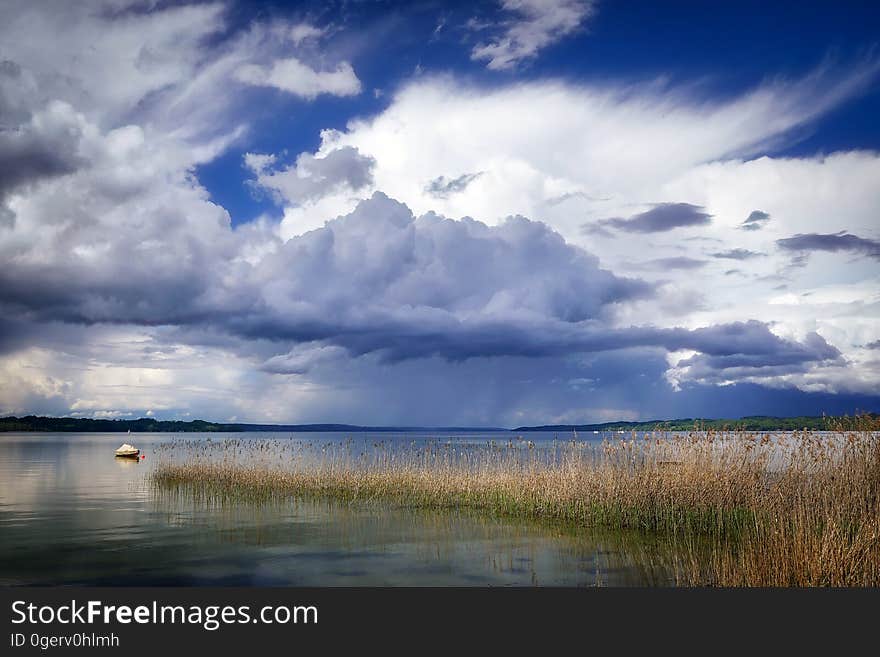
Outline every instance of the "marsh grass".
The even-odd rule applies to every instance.
[[[300,497],[328,498],[342,502],[372,502],[424,509],[466,509],[501,516],[536,519],[580,527],[585,526],[646,531],[664,547],[641,555],[645,560],[660,559],[678,584],[740,586],[880,586],[880,437],[876,419],[862,417],[826,432],[805,431],[776,435],[728,431],[697,431],[686,434],[632,434],[592,443],[555,441],[542,446],[523,439],[472,444],[432,441],[407,444],[348,440],[335,443],[229,440],[183,442],[168,448],[152,478],[159,488],[182,492],[204,504],[262,503]]]

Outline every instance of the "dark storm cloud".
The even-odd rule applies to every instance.
[[[865,345],[866,348],[871,349],[880,349],[880,340],[876,340],[874,341],[869,343]]]
[[[431,214],[415,219],[407,207],[378,193],[351,214],[287,242],[277,253],[266,258],[256,273],[266,294],[275,301],[261,312],[230,320],[234,331],[256,337],[271,337],[297,341],[326,340],[360,354],[381,350],[393,360],[430,355],[459,359],[482,355],[539,354],[546,349],[532,332],[550,324],[564,326],[587,321],[603,321],[614,304],[653,295],[653,286],[641,280],[619,277],[599,267],[597,258],[570,244],[546,225],[515,216],[494,228],[469,218],[457,222]]]
[[[74,260],[55,264],[49,272],[45,266],[23,265],[0,272],[0,299],[23,317],[36,321],[57,320],[74,323],[128,323],[146,325],[159,325],[196,322],[210,319],[214,309],[204,309],[198,301],[200,296],[208,293],[210,284],[209,275],[200,271],[200,267],[181,267],[161,272],[145,266],[144,262],[137,262],[138,256],[129,252],[134,263],[129,268],[121,259],[106,262],[97,267],[87,268]],[[203,266],[213,266],[204,261],[197,260]]]
[[[16,187],[47,177],[64,174],[75,170],[76,163],[75,154],[71,152],[70,142],[62,139],[54,140],[49,136],[37,134],[29,130],[18,128],[13,130],[0,130],[0,195],[4,195]]]
[[[26,187],[42,180],[70,173],[76,170],[83,163],[77,152],[81,131],[76,117],[67,105],[56,103],[45,110],[35,115],[27,122],[12,126],[0,124],[0,204],[14,190]]]
[[[474,358],[513,356],[534,358],[557,357],[575,353],[593,353],[641,347],[655,347],[670,351],[689,349],[717,358],[706,365],[711,368],[727,369],[738,358],[775,365],[799,365],[805,368],[812,364],[836,360],[841,353],[817,335],[802,343],[783,339],[773,334],[765,324],[757,321],[717,325],[695,330],[646,327],[613,328],[597,323],[573,323],[550,320],[530,322],[516,321],[460,320],[452,319],[432,325],[419,322],[416,315],[406,323],[385,321],[369,326],[346,327],[316,324],[296,327],[277,325],[259,327],[276,329],[277,336],[300,341],[321,340],[341,346],[354,356],[377,352],[385,362],[399,362],[417,358],[438,357],[453,361],[462,361]]]
[[[737,322],[721,325],[712,326],[682,333],[683,329],[676,329],[682,342],[680,348],[691,348],[712,356],[732,356],[746,354],[766,356],[767,362],[775,363],[811,360],[832,360],[840,357],[840,352],[816,333],[810,333],[802,344],[782,338],[772,333],[767,325],[756,320],[750,320],[746,322]]]
[[[610,351],[531,358],[512,356],[492,359],[480,358],[454,362],[435,357],[401,361],[388,368],[371,355],[310,366],[308,372],[309,380],[335,390],[357,390],[358,394],[341,394],[315,401],[324,407],[310,410],[310,420],[321,421],[329,417],[391,418],[400,422],[411,422],[415,411],[423,424],[448,424],[451,417],[464,424],[498,424],[510,427],[551,422],[598,422],[637,416],[643,419],[682,417],[706,417],[710,411],[703,403],[707,396],[725,403],[710,405],[717,417],[735,417],[749,413],[788,414],[792,403],[805,394],[745,384],[726,385],[719,388],[683,378],[679,391],[669,386],[664,376],[669,367],[665,349],[657,347],[635,347]],[[875,396],[859,406],[839,406],[847,410],[877,408],[880,400]],[[831,407],[817,404],[808,414]],[[638,391],[638,402],[633,406],[633,390]],[[833,395],[823,395],[821,400],[838,399]],[[839,395],[850,403],[853,396]],[[774,406],[776,400],[786,400]]]
[[[416,219],[407,207],[378,192],[347,215],[280,245],[254,265],[237,258],[241,233],[204,230],[200,240],[184,240],[186,258],[175,246],[182,236],[156,226],[141,240],[121,236],[99,261],[78,255],[72,243],[61,258],[26,263],[8,259],[0,273],[0,303],[29,320],[192,327],[230,336],[230,345],[242,338],[277,344],[275,355],[264,362],[263,370],[295,374],[340,357],[373,354],[387,363],[434,357],[457,363],[474,358],[509,356],[537,358],[645,347],[675,351],[687,348],[715,358],[706,367],[728,369],[730,358],[740,357],[775,365],[815,363],[835,359],[840,353],[817,335],[802,343],[778,338],[761,322],[743,322],[693,329],[612,325],[615,305],[655,295],[655,288],[642,280],[618,276],[600,267],[596,257],[570,244],[546,225],[515,216],[495,227],[470,219],[454,221],[430,213]],[[142,249],[144,242],[157,242],[153,249]]]
[[[703,349],[703,354],[692,358],[684,362],[700,362],[715,370],[721,370],[733,368],[756,368],[776,366],[799,365],[809,361],[824,361],[835,360],[841,356],[840,352],[815,332],[808,334],[802,343],[787,341],[769,332],[764,325],[757,322],[750,322],[737,328],[746,328],[746,332],[751,334],[747,349],[742,345],[733,347],[726,353],[722,350]],[[729,327],[725,327],[724,335],[730,336]],[[759,347],[763,339],[764,348]]]
[[[753,210],[740,226],[741,229],[749,231],[760,230],[770,219],[770,215],[767,213],[760,210]]]
[[[736,248],[725,251],[712,253],[711,255],[716,258],[723,259],[744,260],[765,255],[765,254],[742,248]]]
[[[713,385],[687,384],[675,392],[664,391],[649,402],[650,411],[662,418],[697,417],[718,418],[741,417],[751,415],[789,416],[826,414],[831,415],[851,414],[857,410],[880,412],[880,396],[867,394],[816,392],[806,392],[794,387],[769,387],[753,383],[739,383],[721,386]]]
[[[799,234],[786,238],[776,240],[776,244],[783,250],[797,252],[807,252],[814,251],[835,252],[844,251],[868,256],[874,258],[880,258],[880,241],[864,238],[843,231],[832,234],[819,234],[815,233]]]
[[[679,379],[706,385],[724,385],[734,382],[784,376],[808,372],[816,364],[843,364],[842,354],[817,333],[809,333],[802,342],[788,341],[771,334],[764,325],[754,322],[747,322],[742,335],[750,334],[749,351],[735,348],[726,353],[714,352],[707,350],[679,362],[675,366]],[[758,346],[763,343],[763,350]]]
[[[529,350],[527,333],[501,339],[479,338],[479,332],[509,322],[526,326],[548,320],[567,323],[604,318],[612,304],[653,295],[653,286],[641,280],[619,277],[599,267],[597,258],[570,244],[546,225],[515,216],[496,228],[468,219],[456,222],[431,214],[415,219],[407,207],[379,193],[348,215],[287,242],[254,266],[239,259],[238,252],[246,246],[239,231],[229,233],[205,217],[197,237],[184,235],[185,218],[171,213],[162,221],[122,235],[110,232],[102,236],[112,242],[100,260],[79,253],[92,243],[96,230],[71,231],[64,250],[51,259],[6,257],[0,273],[0,302],[31,318],[88,323],[129,323],[149,325],[210,325],[236,335],[300,341],[331,339],[366,352],[415,337],[439,346],[423,351],[443,351],[449,329],[458,336],[453,342],[473,333],[476,342],[467,352],[477,354],[481,343],[488,342],[491,350]]]
[[[116,323],[150,326],[207,323],[235,312],[246,312],[256,298],[245,277],[249,265],[235,260],[248,245],[248,231],[229,231],[227,214],[205,200],[186,208],[169,207],[171,200],[164,202],[149,222],[141,221],[137,206],[107,224],[75,213],[66,218],[68,208],[57,206],[60,218],[48,213],[42,221],[56,230],[59,238],[35,242],[25,249],[13,242],[0,242],[0,307],[27,321],[63,321],[82,324]]]
[[[624,232],[645,233],[665,232],[677,228],[704,225],[711,223],[712,215],[705,212],[703,207],[686,203],[661,203],[646,211],[626,219],[622,218],[612,218],[598,221],[598,227],[610,227]]]
[[[463,191],[475,180],[484,174],[482,172],[464,174],[454,179],[449,179],[444,176],[440,176],[430,181],[425,187],[425,192],[437,198],[447,198],[452,195]]]
[[[16,61],[0,60],[0,229],[15,226],[15,214],[6,204],[12,193],[22,191],[42,181],[74,172],[85,163],[78,151],[83,134],[83,122],[70,105],[59,101],[46,103],[34,97],[36,85],[31,76]]]

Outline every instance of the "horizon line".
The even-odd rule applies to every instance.
[[[737,418],[719,417],[682,417],[663,419],[656,418],[645,420],[615,420],[599,422],[551,423],[522,425],[514,427],[459,425],[379,424],[378,425],[341,422],[321,422],[275,423],[207,420],[199,418],[193,419],[163,419],[151,417],[125,418],[108,418],[38,415],[33,414],[0,416],[0,421],[44,420],[59,421],[117,423],[137,423],[141,422],[193,424],[200,423],[217,426],[238,427],[258,427],[267,429],[290,430],[307,430],[313,427],[318,432],[322,426],[326,432],[331,427],[344,430],[381,431],[397,431],[401,430],[420,431],[454,430],[483,431],[556,430],[618,426],[625,425],[644,425],[703,421],[718,422],[728,421],[733,422],[755,419],[788,420],[799,418],[814,420],[825,418],[852,417],[847,415],[823,415],[744,415]],[[861,414],[857,410],[853,416]],[[869,411],[868,415],[877,415]]]

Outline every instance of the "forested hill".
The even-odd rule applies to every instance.
[[[575,432],[610,431],[649,431],[653,430],[686,431],[697,429],[737,429],[749,431],[794,430],[808,429],[822,430],[846,427],[855,427],[857,419],[877,421],[880,416],[875,413],[851,417],[808,416],[786,417],[764,416],[748,416],[737,419],[712,419],[688,418],[669,420],[655,420],[635,422],[620,421],[597,424],[525,426],[513,430],[522,432],[531,431]]]
[[[509,430],[495,427],[424,427],[402,426],[364,426],[344,424],[301,424],[281,425],[234,423],[218,423],[201,420],[185,421],[161,420],[142,418],[134,420],[42,417],[34,416],[0,418],[0,432],[241,432],[252,431],[275,432],[394,432],[436,431],[445,433],[458,432],[512,431],[517,432],[541,431],[563,433],[604,431],[646,431],[653,430],[684,431],[698,429],[738,429],[756,431],[809,429],[818,430],[855,426],[857,421],[878,425],[880,414],[866,414],[851,418],[837,418],[821,416],[780,417],[766,416],[749,416],[737,419],[709,419],[691,418],[634,422],[619,421],[595,424],[524,426]]]
[[[344,424],[302,424],[282,425],[235,423],[218,423],[201,420],[186,421],[158,420],[150,418],[142,418],[134,420],[112,419],[64,418],[34,416],[0,418],[0,431],[29,432],[225,432],[246,432],[251,431],[274,432],[399,432],[432,430],[445,432],[458,431],[465,432],[492,431],[507,431],[499,428],[449,427],[428,428],[424,427],[390,426],[363,426]]]

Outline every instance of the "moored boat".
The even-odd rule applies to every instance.
[[[118,448],[115,452],[115,457],[130,458],[137,458],[139,455],[139,449],[127,443],[125,443]]]

